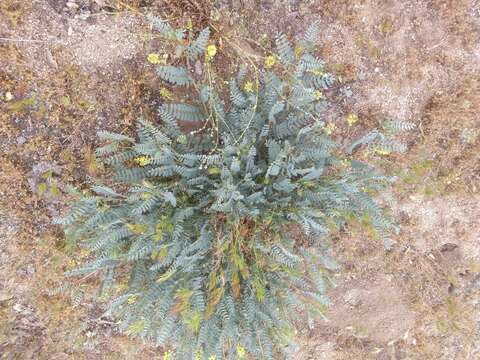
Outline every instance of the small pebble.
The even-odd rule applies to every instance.
[[[67,8],[72,9],[78,9],[79,7],[79,5],[74,2],[70,1],[66,3]]]
[[[27,139],[23,136],[19,136],[16,140],[17,144],[20,145],[24,144],[25,143]]]
[[[6,92],[5,95],[5,99],[7,102],[13,100],[13,98],[14,98],[12,93],[10,92]]]

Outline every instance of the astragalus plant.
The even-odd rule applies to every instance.
[[[102,289],[121,283],[112,294],[106,313],[116,316],[124,331],[172,348],[177,359],[271,359],[275,356],[285,357],[295,334],[295,320],[300,315],[310,318],[320,315],[328,304],[325,292],[330,283],[329,272],[338,266],[327,254],[328,236],[331,231],[342,227],[352,217],[366,222],[388,243],[388,233],[395,227],[384,215],[376,200],[389,183],[388,179],[366,163],[355,160],[350,154],[358,147],[367,146],[380,151],[398,150],[402,147],[388,135],[398,129],[409,128],[408,124],[387,122],[385,131],[375,130],[348,146],[338,144],[331,139],[332,126],[325,122],[326,92],[336,80],[326,71],[324,62],[312,54],[318,29],[313,24],[294,48],[283,33],[276,37],[277,53],[268,55],[259,76],[252,76],[245,66],[228,83],[226,92],[221,81],[211,81],[217,47],[209,43],[208,28],[178,51],[185,66],[158,64],[157,73],[173,90],[164,90],[165,97],[176,99],[164,102],[158,109],[160,124],[140,119],[135,137],[102,131],[98,135],[106,142],[96,153],[111,170],[110,187],[97,185],[77,196],[69,214],[60,221],[65,227],[67,236],[92,251],[92,261],[68,274],[74,276],[97,273],[103,277]],[[181,35],[159,21],[156,26],[165,34],[183,42]],[[198,60],[205,66],[201,78],[188,69]]]

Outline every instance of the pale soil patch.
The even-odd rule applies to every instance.
[[[425,253],[435,250],[439,250],[445,244],[453,244],[459,247],[466,260],[476,261],[480,261],[480,195],[468,197],[451,195],[443,197],[429,200],[424,198],[412,196],[411,201],[400,204],[399,209],[407,214],[415,225],[414,228],[404,227],[404,236],[410,238],[413,246]]]

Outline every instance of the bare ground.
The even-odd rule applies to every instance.
[[[331,293],[332,305],[325,320],[300,330],[300,348],[296,359],[480,359],[480,138],[480,76],[480,2],[473,0],[388,1],[360,0],[329,0],[325,1],[232,1],[211,13],[220,45],[223,37],[235,40],[246,53],[262,53],[263,33],[271,38],[278,29],[293,35],[301,33],[306,23],[317,19],[323,31],[319,41],[321,52],[344,86],[350,87],[354,95],[345,102],[337,103],[328,120],[335,122],[341,135],[363,132],[386,116],[414,122],[419,130],[409,138],[409,151],[401,156],[373,159],[396,177],[394,212],[403,229],[393,250],[388,252],[359,229],[352,228],[333,243],[343,268]],[[63,271],[74,266],[81,256],[72,252],[50,220],[64,202],[62,193],[67,183],[83,184],[87,176],[101,172],[92,154],[96,129],[129,130],[138,114],[156,103],[158,86],[145,59],[149,52],[162,52],[162,45],[153,36],[142,14],[145,10],[166,11],[165,17],[181,23],[203,11],[193,8],[182,14],[182,8],[153,1],[76,1],[78,8],[65,8],[67,0],[3,1],[0,7],[0,249],[0,354],[7,359],[99,359],[161,358],[161,354],[152,347],[118,334],[114,323],[98,317],[102,304],[88,295],[73,309],[68,299],[46,296],[45,289],[60,283]],[[345,126],[345,116],[352,111],[360,115],[360,125],[352,129]]]

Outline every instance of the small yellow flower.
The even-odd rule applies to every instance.
[[[193,359],[197,360],[201,360],[202,359],[203,351],[201,348],[200,350],[198,350],[195,354],[195,358]]]
[[[168,351],[163,354],[163,360],[172,360],[173,358],[173,354],[171,350]]]
[[[91,254],[91,250],[89,249],[82,249],[80,252],[80,256],[83,257],[87,257]]]
[[[264,67],[267,69],[270,69],[276,64],[277,60],[275,56],[274,55],[270,55],[265,58],[265,63]]]
[[[149,164],[150,164],[151,160],[148,156],[139,156],[134,159],[134,162],[140,166],[145,166]]]
[[[311,73],[315,74],[313,75],[321,76],[325,74],[323,70],[317,69],[316,70],[312,70]]]
[[[301,46],[299,45],[294,48],[295,57],[298,58],[300,57],[304,50],[305,49]]]
[[[162,87],[159,92],[161,97],[167,100],[172,100],[173,98],[173,96],[171,92],[166,88]]]
[[[154,196],[150,193],[148,192],[144,192],[142,193],[141,194],[141,199],[146,200],[147,200],[153,197]]]
[[[327,135],[331,135],[334,131],[336,127],[334,123],[329,122],[325,127],[324,130]]]
[[[152,53],[148,55],[147,59],[150,63],[155,64],[161,64],[162,62],[159,55],[155,53]]]
[[[127,301],[127,304],[131,305],[135,303],[136,303],[136,302],[138,299],[138,295],[136,294],[131,296],[130,296]]]
[[[246,351],[244,347],[240,345],[237,345],[236,349],[239,359],[244,359],[246,354]]]
[[[308,181],[304,181],[303,184],[303,186],[308,189],[315,187],[315,183],[312,181],[306,180]]]
[[[120,283],[115,287],[119,290],[117,291],[125,291],[128,287],[128,282],[122,282],[124,283]]]
[[[215,56],[217,52],[217,47],[213,44],[209,45],[208,44],[206,51],[206,55],[207,61],[211,61]]]
[[[136,234],[143,234],[148,228],[148,226],[144,224],[131,224],[130,223],[126,224],[126,226],[130,231]]]
[[[384,155],[385,156],[390,154],[391,152],[387,150],[380,148],[375,148],[374,150],[376,154],[380,155]]]
[[[208,174],[211,175],[217,175],[221,173],[221,169],[220,168],[216,166],[212,166],[207,169]]]
[[[317,89],[314,93],[315,99],[316,100],[318,101],[322,99],[323,98],[323,94],[322,91],[318,90]]]
[[[358,122],[359,118],[357,114],[352,113],[347,116],[346,120],[349,126],[351,126]]]
[[[253,82],[249,81],[246,81],[244,85],[244,90],[247,92],[254,92],[254,86]]]
[[[348,168],[351,164],[350,160],[346,159],[342,159],[344,160],[341,160],[341,165],[346,168]]]

